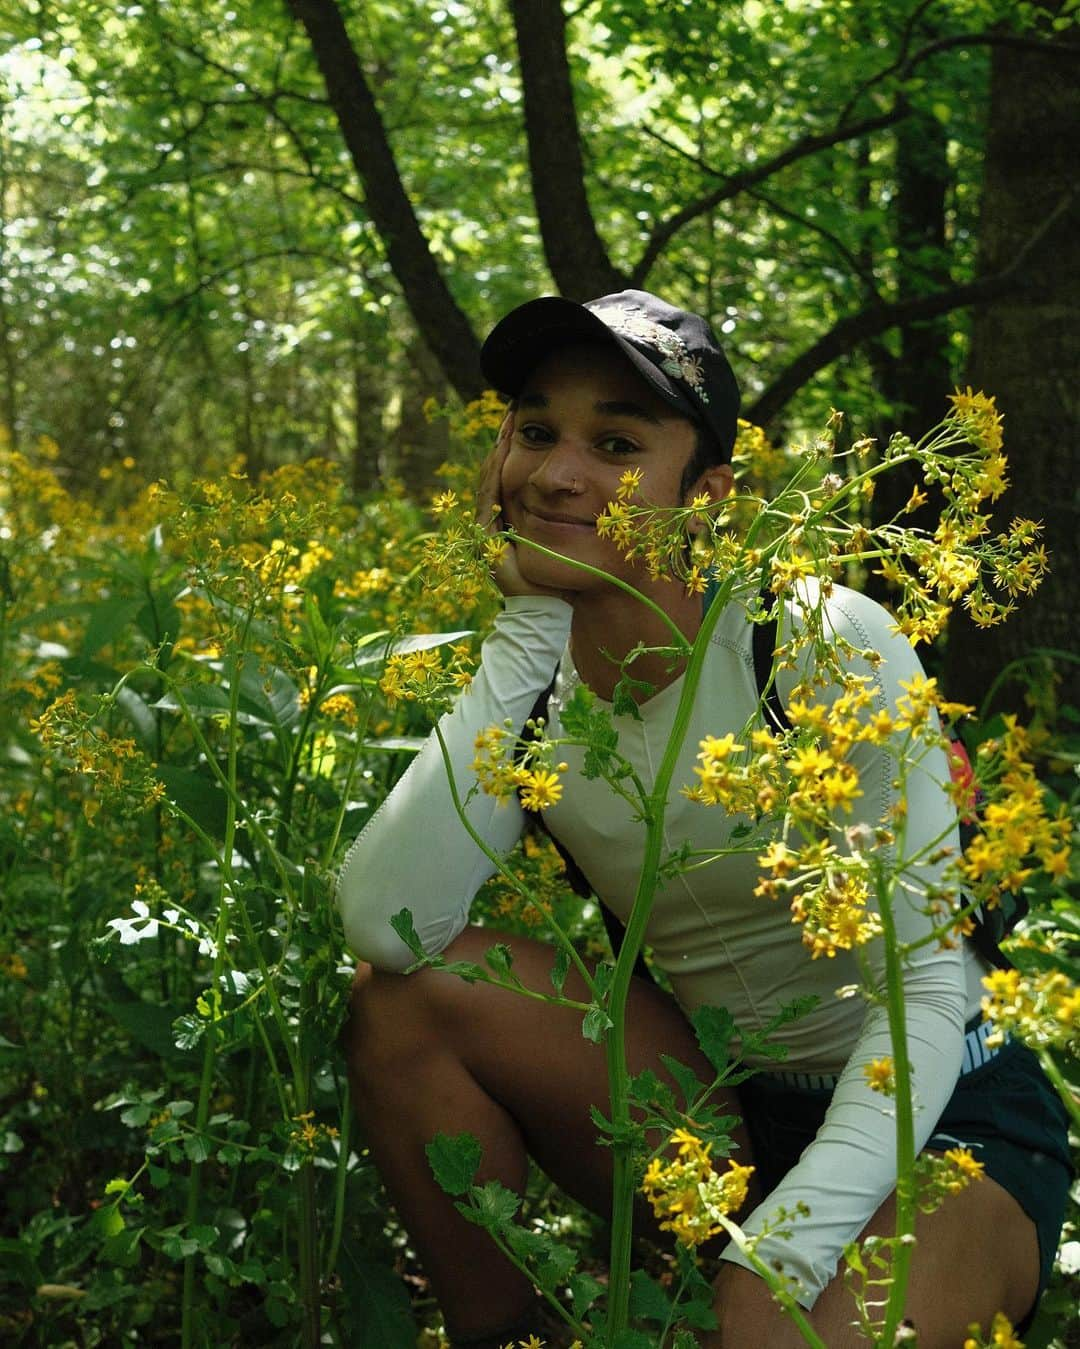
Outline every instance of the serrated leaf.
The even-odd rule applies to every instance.
[[[603,1008],[592,1006],[585,1014],[582,1024],[582,1033],[583,1037],[595,1043],[601,1043],[606,1032],[612,1027],[613,1023],[610,1017]]]
[[[337,1267],[348,1315],[349,1342],[357,1346],[376,1346],[380,1349],[416,1349],[417,1330],[408,1293],[401,1279],[387,1266],[374,1262],[362,1253],[354,1241],[347,1239],[342,1245]]]
[[[521,1204],[521,1198],[498,1181],[492,1180],[479,1187],[473,1187],[470,1198],[475,1210],[481,1217],[484,1225],[499,1229],[512,1222]]]
[[[686,1103],[688,1103],[705,1089],[705,1084],[699,1080],[693,1070],[669,1055],[661,1054],[661,1060],[677,1083]]]
[[[485,963],[491,971],[511,982],[520,982],[512,972],[513,955],[509,946],[504,943],[497,943],[485,951],[484,958]]]
[[[193,1014],[187,1013],[176,1018],[172,1025],[174,1043],[178,1049],[186,1051],[195,1048],[205,1032],[206,1024],[201,1018]]]
[[[734,1019],[728,1009],[722,1007],[702,1006],[693,1012],[690,1018],[699,1045],[718,1075],[723,1075],[729,1066],[731,1041],[735,1033]]]
[[[629,1309],[632,1317],[655,1321],[665,1325],[671,1319],[672,1311],[671,1299],[665,1290],[642,1269],[636,1269],[631,1274]]]
[[[426,1145],[425,1152],[437,1183],[449,1194],[462,1195],[468,1190],[479,1167],[482,1155],[481,1142],[472,1134],[464,1132],[454,1136],[438,1133],[432,1141]]]
[[[579,1320],[598,1298],[606,1293],[606,1286],[587,1273],[577,1273],[569,1280],[569,1289],[571,1301],[571,1308],[574,1315]]]
[[[390,924],[393,929],[417,959],[424,959],[425,955],[420,939],[415,930],[411,909],[403,908],[393,915],[390,920]]]

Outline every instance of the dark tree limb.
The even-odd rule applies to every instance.
[[[767,427],[785,405],[814,375],[839,358],[891,328],[938,317],[959,308],[984,304],[1019,290],[1024,286],[1023,267],[1028,256],[1045,235],[1072,206],[1076,197],[1075,189],[1063,197],[1005,267],[994,274],[932,293],[887,304],[875,304],[840,320],[806,351],[789,364],[781,374],[742,414],[752,422]]]
[[[758,165],[726,176],[718,187],[691,202],[659,223],[652,231],[641,256],[631,273],[634,284],[640,286],[671,239],[685,226],[722,203],[763,182],[784,168],[831,146],[864,136],[895,124],[909,114],[909,107],[899,104],[888,112],[856,122],[839,125],[829,131],[803,137],[783,151]],[[704,171],[715,176],[722,176],[702,162],[696,161]]]
[[[417,326],[456,392],[464,399],[477,398],[485,386],[479,369],[479,343],[466,317],[453,298],[428,245],[399,174],[397,165],[378,109],[335,0],[285,0],[290,11],[305,28],[354,167],[364,186],[366,207],[384,245],[390,265]]]
[[[566,19],[559,0],[512,0],[511,7],[516,34],[523,93],[523,107],[534,200],[547,262],[560,294],[580,301],[623,289],[629,282],[611,263],[588,203],[579,130],[566,47]]]

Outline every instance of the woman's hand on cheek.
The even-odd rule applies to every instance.
[[[501,488],[503,467],[511,447],[514,425],[513,411],[507,413],[499,430],[495,446],[482,467],[477,496],[477,517],[493,536],[508,526],[503,510]],[[520,569],[517,545],[504,540],[505,546],[491,569],[492,576],[504,596],[523,595],[551,595],[571,602],[572,593],[532,583],[523,576]]]

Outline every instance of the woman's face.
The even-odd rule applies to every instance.
[[[595,520],[616,496],[621,477],[629,469],[640,469],[641,479],[635,499],[663,506],[678,506],[683,472],[696,446],[695,427],[653,392],[616,349],[604,345],[586,344],[564,347],[540,363],[525,382],[514,408],[512,437],[501,475],[503,520],[523,537],[565,557],[585,562],[618,577],[640,583],[641,571],[623,560],[622,550],[596,533]],[[607,584],[582,571],[521,544],[517,548],[519,568],[528,582],[581,593]]]

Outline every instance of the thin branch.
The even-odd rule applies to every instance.
[[[873,273],[865,265],[843,242],[839,237],[811,218],[805,217],[781,204],[774,198],[759,189],[750,189],[747,194],[766,205],[773,213],[817,234],[828,242],[833,249],[845,260],[852,271],[863,283],[870,294],[881,299]]]
[[[985,303],[1022,288],[1021,271],[1031,251],[1072,205],[1080,189],[1074,189],[1064,195],[1056,207],[1032,234],[1007,267],[992,275],[926,295],[886,304],[874,305],[841,319],[806,351],[794,360],[745,412],[746,418],[759,425],[767,426],[796,392],[821,370],[862,343],[892,328],[938,317],[955,309]]]
[[[841,122],[845,119],[865,94],[876,85],[893,74],[905,77],[921,63],[940,52],[962,47],[985,46],[998,46],[1037,51],[1047,55],[1080,56],[1080,44],[1052,43],[1015,34],[997,33],[979,34],[957,34],[933,40],[910,57],[903,55],[868,79],[852,96],[841,112]]]
[[[659,223],[652,231],[641,257],[632,271],[633,285],[640,285],[646,278],[663,250],[677,232],[697,218],[724,202],[757,185],[787,166],[834,145],[863,136],[896,124],[911,113],[905,104],[898,103],[894,108],[883,114],[845,125],[838,125],[829,131],[803,137],[783,151],[758,165],[727,176],[719,187],[697,199]],[[702,169],[714,176],[722,176],[701,162]]]

